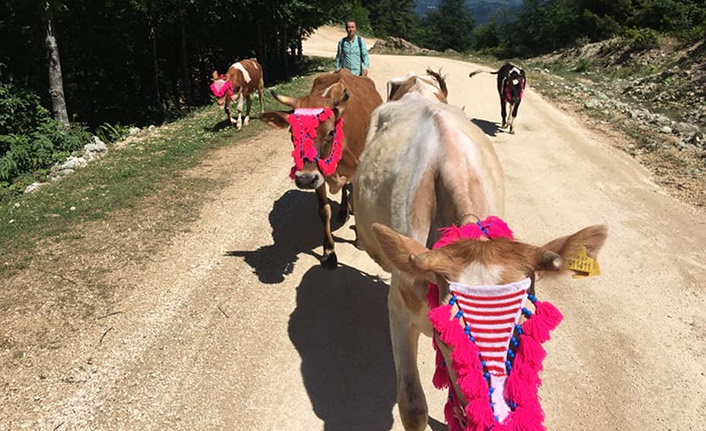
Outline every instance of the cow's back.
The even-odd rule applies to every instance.
[[[457,222],[454,220],[440,220],[440,206],[448,204],[446,196],[436,199],[440,183],[461,169],[472,170],[482,179],[488,202],[483,203],[495,214],[502,215],[504,195],[500,165],[492,145],[482,131],[472,124],[458,108],[434,102],[418,94],[408,94],[400,100],[383,104],[373,113],[364,151],[360,160],[355,181],[354,204],[358,236],[366,250],[376,262],[389,271],[392,267],[380,251],[371,229],[373,223],[381,223],[424,244],[428,242],[430,230]],[[454,139],[448,139],[448,134],[454,134]]]

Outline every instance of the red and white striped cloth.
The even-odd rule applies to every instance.
[[[494,390],[491,397],[494,407],[494,413],[501,422],[509,415],[511,410],[504,398],[504,391],[507,375],[505,364],[509,345],[515,326],[518,322],[528,294],[528,290],[531,285],[531,278],[505,285],[471,286],[450,282],[450,290],[456,297],[458,305],[463,312],[465,323],[470,325],[471,334],[480,351],[481,360],[486,361],[486,368],[490,374],[490,385]]]
[[[486,368],[494,376],[506,376],[505,364],[509,343],[527,297],[527,291],[531,284],[531,279],[527,278],[518,282],[505,285],[477,286],[471,286],[450,282],[450,290],[457,297],[457,302],[463,313],[465,322],[470,325],[471,333],[480,351],[481,357],[486,363]]]

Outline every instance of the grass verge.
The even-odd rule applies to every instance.
[[[256,120],[239,132],[228,124],[222,108],[213,105],[198,109],[192,115],[147,133],[130,144],[118,148],[112,147],[106,156],[56,183],[46,186],[31,194],[19,196],[4,202],[0,208],[0,278],[8,277],[30,265],[39,245],[48,242],[56,244],[65,240],[78,239],[81,235],[76,227],[82,223],[104,219],[118,212],[130,214],[147,205],[158,206],[173,216],[156,228],[161,232],[168,231],[197,216],[199,196],[214,185],[182,175],[184,171],[207,159],[211,152],[226,145],[233,145],[253,137],[268,127]],[[315,73],[327,70],[330,60],[314,58],[307,61],[307,74],[276,86],[283,94],[300,95],[309,91]],[[267,95],[265,99],[265,110],[282,109],[281,105]],[[258,118],[259,102],[254,100],[252,118]],[[159,199],[148,199],[157,195]]]

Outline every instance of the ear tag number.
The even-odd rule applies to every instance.
[[[587,255],[586,247],[581,247],[578,253],[574,258],[570,260],[568,268],[575,272],[574,273],[573,278],[582,278],[600,275],[600,267],[597,259],[592,258]]]

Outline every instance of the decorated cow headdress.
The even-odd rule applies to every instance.
[[[292,154],[295,164],[290,171],[290,177],[294,178],[296,171],[302,169],[306,161],[315,162],[324,176],[329,176],[334,173],[342,156],[344,135],[343,130],[343,120],[342,116],[335,120],[333,140],[331,151],[326,158],[321,158],[314,143],[319,125],[330,118],[334,117],[334,111],[329,108],[298,108],[286,118],[291,127],[290,130],[294,147]]]
[[[433,378],[436,388],[450,388],[444,416],[451,431],[539,431],[545,429],[542,424],[544,417],[537,393],[541,382],[538,375],[542,368],[542,362],[546,354],[541,344],[550,338],[549,332],[557,327],[564,316],[550,303],[538,301],[529,291],[534,280],[528,278],[506,285],[472,286],[449,282],[451,298],[448,304],[440,306],[438,285],[430,284],[427,300],[430,308],[428,316],[441,341],[452,348],[451,364],[447,364],[435,342],[437,368]],[[432,248],[436,249],[463,239],[498,238],[513,240],[512,230],[498,217],[490,217],[482,221],[459,227],[455,226],[441,230],[442,237]],[[467,403],[464,407],[450,382],[448,365],[455,371],[457,386]],[[527,300],[534,304],[535,313],[525,307]],[[527,318],[524,323],[518,325],[521,314]],[[452,316],[455,307],[459,310]]]

